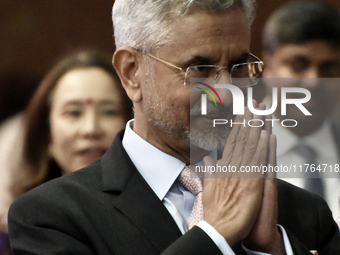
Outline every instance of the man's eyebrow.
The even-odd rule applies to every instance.
[[[229,63],[229,65],[230,69],[233,65],[237,64],[244,63],[248,62],[250,55],[251,54],[247,52],[245,53],[244,53],[240,55],[235,58],[233,58]]]
[[[193,56],[192,58],[185,62],[184,66],[189,66],[193,64],[197,64],[210,65],[216,64],[216,61],[209,57],[201,55],[195,55],[197,56]],[[246,52],[232,59],[228,64],[229,67],[231,67],[235,64],[244,63],[248,61],[250,54],[251,53]]]
[[[206,56],[201,55],[197,55],[195,56],[194,56],[190,59],[185,62],[184,65],[185,66],[189,66],[193,64],[199,64],[208,65],[213,64],[213,60],[210,58]]]

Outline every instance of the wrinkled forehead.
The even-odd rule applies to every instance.
[[[173,43],[181,42],[187,44],[193,44],[202,45],[207,44],[212,41],[227,44],[250,44],[250,30],[247,24],[247,19],[245,13],[241,10],[234,8],[217,13],[213,13],[205,11],[194,12],[183,17],[173,22],[170,29],[172,36]]]

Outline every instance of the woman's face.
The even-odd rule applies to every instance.
[[[102,69],[95,67],[89,68],[75,69],[68,72],[60,78],[52,94],[50,116],[50,128],[51,134],[50,149],[54,159],[62,169],[62,174],[70,173],[88,165],[101,158],[113,141],[116,134],[120,130],[125,127],[125,120],[122,113],[122,106],[116,86],[121,86],[120,84],[116,84],[111,75]]]

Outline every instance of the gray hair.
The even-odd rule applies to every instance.
[[[213,12],[221,12],[232,7],[237,7],[244,11],[247,16],[249,27],[254,19],[255,0],[116,0],[113,7],[112,16],[116,47],[128,46],[146,52],[153,52],[159,47],[171,42],[172,35],[171,26],[172,22],[189,14],[198,9]]]

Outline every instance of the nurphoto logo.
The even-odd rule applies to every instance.
[[[201,95],[201,115],[207,115],[207,108],[208,104],[207,99],[207,94],[211,97],[215,105],[217,105],[214,95],[215,95],[219,101],[221,106],[223,106],[221,98],[216,89],[228,89],[232,95],[233,101],[233,115],[244,115],[245,97],[241,88],[237,86],[229,84],[217,84],[213,87],[203,82],[196,82],[196,83],[204,86],[207,88],[198,87],[196,88],[208,93]],[[292,87],[280,87],[281,103],[281,116],[285,116],[287,105],[295,105],[304,115],[308,116],[312,115],[303,104],[307,103],[311,99],[311,95],[310,91],[304,88]],[[278,87],[272,87],[272,104],[270,108],[265,110],[255,109],[253,102],[253,87],[247,87],[247,106],[252,113],[258,115],[269,115],[274,113],[278,106]],[[297,120],[291,119],[283,119],[280,124],[285,127],[294,127],[298,124]],[[233,121],[225,119],[214,119],[213,126],[229,124],[233,126]],[[255,122],[260,122],[260,126],[264,126],[264,121],[258,119],[254,119],[247,122],[250,127],[259,127],[255,126],[251,124]],[[302,96],[298,98],[288,98],[287,94],[290,93],[300,94]],[[271,121],[273,126],[275,121],[280,121],[279,119],[268,119],[265,121]],[[214,94],[213,94],[208,90],[211,90]],[[245,125],[247,123],[241,123]]]

